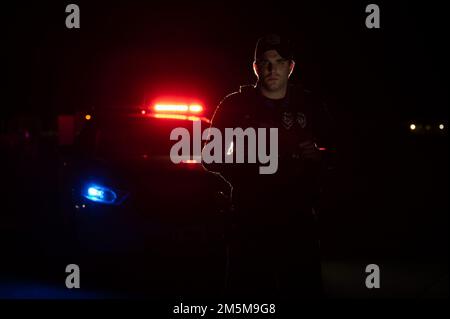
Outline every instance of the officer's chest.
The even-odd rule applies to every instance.
[[[307,109],[299,106],[294,107],[284,106],[277,106],[279,107],[265,108],[260,108],[258,112],[255,112],[256,115],[247,119],[249,126],[267,128],[271,127],[274,128],[278,128],[279,135],[293,138],[297,137],[300,141],[310,137],[311,133],[311,116]]]

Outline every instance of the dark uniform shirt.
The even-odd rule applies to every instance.
[[[278,128],[278,170],[273,174],[264,175],[259,173],[258,167],[262,164],[213,164],[205,165],[209,170],[218,172],[233,185],[232,197],[235,208],[235,232],[233,236],[232,256],[231,286],[240,291],[258,292],[273,291],[275,286],[289,294],[298,288],[300,281],[308,294],[319,287],[320,265],[316,256],[317,241],[314,232],[312,210],[314,194],[317,189],[316,178],[321,165],[322,158],[317,146],[330,147],[329,130],[332,122],[324,106],[308,91],[290,84],[285,98],[276,100],[266,98],[254,86],[242,86],[240,90],[227,96],[216,109],[211,125],[221,130],[223,135],[226,128]],[[274,286],[270,284],[270,279],[275,271],[278,284]]]
[[[212,126],[220,129],[224,136],[224,129],[240,127],[244,129],[250,127],[255,128],[267,128],[266,138],[270,137],[268,128],[278,128],[278,168],[275,174],[264,175],[260,174],[258,168],[262,165],[268,165],[259,163],[253,164],[219,164],[205,165],[209,170],[219,172],[232,184],[235,190],[234,194],[241,189],[245,192],[259,188],[276,188],[276,185],[284,184],[288,185],[295,184],[297,189],[315,187],[315,179],[321,164],[321,155],[318,147],[330,147],[332,120],[324,105],[310,92],[301,87],[290,85],[285,98],[277,100],[270,99],[263,96],[258,89],[252,86],[242,86],[239,92],[232,93],[222,100],[215,112],[212,121]],[[310,148],[305,151],[305,147]]]

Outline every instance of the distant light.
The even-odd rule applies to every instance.
[[[411,130],[415,130],[416,129],[416,125],[415,124],[411,124],[410,127]]]
[[[146,110],[141,110],[141,114],[144,115],[146,114]]]
[[[444,129],[444,125],[442,124],[440,124],[439,127],[440,130],[443,130]]]
[[[88,114],[86,114],[85,117],[86,120],[91,120],[92,116]]]

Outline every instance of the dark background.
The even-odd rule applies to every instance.
[[[53,169],[56,159],[51,137],[56,130],[56,116],[100,109],[134,107],[155,96],[173,93],[201,98],[210,113],[225,95],[255,80],[251,67],[254,45],[258,37],[271,30],[287,32],[297,45],[296,64],[293,80],[302,83],[323,97],[338,122],[338,169],[333,173],[325,190],[321,229],[325,277],[329,296],[375,297],[448,296],[448,89],[444,43],[447,35],[444,31],[445,11],[438,3],[399,1],[394,3],[377,1],[381,12],[381,29],[367,29],[365,7],[372,2],[357,1],[268,2],[116,1],[77,1],[81,11],[81,29],[67,29],[65,7],[71,2],[37,2],[2,4],[2,99],[0,111],[2,142],[28,125],[34,139],[35,157],[31,159],[22,148],[6,148],[2,152],[2,202],[0,228],[4,270],[0,277],[13,287],[15,278],[25,278],[22,272],[9,270],[19,268],[17,260],[25,261],[24,274],[30,261],[26,251],[45,252],[48,244],[57,242],[57,236],[43,240],[47,228],[52,226]],[[382,269],[382,289],[375,292],[364,289],[365,264],[377,263]],[[410,123],[433,124],[433,129],[422,133],[409,131]],[[445,124],[444,131],[434,129],[440,123]]]

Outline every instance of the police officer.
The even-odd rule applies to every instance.
[[[325,108],[311,92],[298,85],[291,84],[289,79],[295,68],[293,46],[289,40],[277,34],[271,33],[257,40],[254,56],[253,68],[258,80],[255,85],[241,86],[239,91],[226,96],[216,109],[212,121],[212,126],[224,131],[225,128],[278,128],[278,169],[274,175],[260,175],[253,164],[223,164],[205,165],[207,169],[220,173],[232,186],[233,217],[232,221],[227,289],[234,296],[272,296],[284,298],[309,297],[318,297],[322,292],[319,250],[319,243],[316,229],[315,200],[318,188],[318,179],[323,162],[322,154],[318,147],[329,147],[329,130],[332,122]]]

